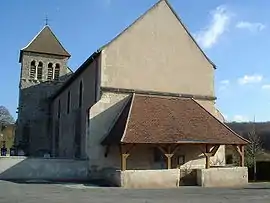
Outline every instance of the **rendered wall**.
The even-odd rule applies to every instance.
[[[117,171],[118,178],[119,179],[115,178],[118,184],[120,183],[121,185],[118,185],[125,188],[177,188],[179,185],[180,170],[178,169],[171,169],[169,170],[129,170],[118,172]]]
[[[65,181],[72,181],[85,180],[88,178],[87,161],[81,160],[56,159],[29,158],[22,157],[0,157],[0,179],[5,180],[42,180]]]
[[[124,105],[128,98],[128,94],[118,94],[106,92],[103,92],[101,97],[99,101],[90,109],[90,120],[89,125],[87,131],[87,154],[89,161],[89,170],[91,176],[97,178],[99,173],[109,173],[110,170],[114,171],[120,167],[120,155],[119,148],[111,146],[107,158],[105,155],[106,148],[100,144],[101,142],[108,133],[123,108]]]
[[[231,168],[218,168],[202,169],[198,169],[197,172],[197,183],[199,186],[206,187],[243,187],[247,185],[248,183],[248,169],[245,167],[233,167]]]
[[[195,94],[207,96],[214,96],[214,69],[212,64],[210,64],[191,38],[169,7],[165,1],[161,1],[147,14],[126,30],[117,38],[104,48],[102,55],[101,86],[108,87],[134,89],[176,93]]]

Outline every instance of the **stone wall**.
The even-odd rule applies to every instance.
[[[97,97],[97,93],[99,92],[98,79],[97,75],[99,67],[99,60],[98,56],[97,58],[85,67],[72,83],[71,83],[53,100],[52,105],[53,109],[52,113],[53,145],[53,155],[58,157],[65,158],[73,158],[77,154],[75,151],[76,147],[79,152],[79,157],[83,158],[87,158],[87,140],[89,135],[88,130],[90,122],[89,121],[89,109],[95,104]],[[68,108],[68,95],[70,95],[70,102]],[[79,102],[81,96],[81,103]],[[80,90],[82,91],[80,96]],[[67,110],[69,107],[69,111]]]
[[[0,157],[0,180],[40,180],[63,181],[74,181],[87,180],[88,176],[87,161],[81,160],[56,159],[29,158],[22,157]]]
[[[236,167],[226,168],[220,167],[222,168],[199,169],[197,171],[197,183],[199,186],[206,187],[243,187],[247,185],[248,183],[248,169],[245,167]]]
[[[69,77],[71,72],[67,66],[67,62],[68,58],[66,57],[57,56],[45,54],[41,54],[24,52],[22,57],[21,66],[20,87],[19,96],[18,117],[16,133],[16,139],[15,141],[17,145],[22,141],[26,143],[27,147],[23,149],[31,154],[29,155],[39,156],[39,151],[42,150],[50,151],[50,145],[49,118],[50,114],[49,103],[49,97],[56,92]],[[53,62],[54,66],[57,62],[60,66],[59,81],[47,81],[48,71],[48,64]],[[39,62],[42,62],[43,66],[42,73],[42,79],[30,79],[30,65],[33,60],[36,62],[36,67]]]

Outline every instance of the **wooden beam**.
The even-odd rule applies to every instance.
[[[126,161],[128,157],[130,154],[121,154],[121,170],[124,171],[126,170]]]
[[[240,159],[240,164],[238,164],[242,167],[244,167],[245,163],[244,165],[244,145],[238,145],[234,146],[235,150],[238,152]]]
[[[161,147],[162,146],[157,145],[157,148],[164,154],[168,153]]]
[[[202,152],[204,155],[206,159],[205,168],[208,169],[210,168],[210,157],[214,156],[219,148],[221,146],[219,145],[215,145],[211,150],[211,146],[209,145],[205,145],[205,151],[202,150]]]
[[[205,168],[208,169],[210,168],[210,155],[208,154],[204,157],[206,157],[206,163]]]
[[[180,147],[180,145],[176,145],[172,152],[172,154],[175,154],[178,150]]]
[[[120,145],[121,163],[121,169],[122,171],[126,170],[127,166],[127,158],[129,157],[130,153],[135,146],[135,144],[130,145],[126,145],[122,144],[123,145]]]
[[[157,144],[157,148],[167,157],[167,168],[170,169],[172,168],[172,158],[174,155],[174,154],[178,148],[177,149],[177,145],[172,151],[172,147],[171,145],[167,145],[167,149],[165,150],[162,146],[158,145]]]
[[[167,168],[170,169],[172,168],[171,159],[172,158],[174,154],[164,154],[167,158]]]

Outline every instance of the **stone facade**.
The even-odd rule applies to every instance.
[[[52,100],[52,120],[52,136],[53,150],[52,152],[53,156],[64,158],[87,158],[87,140],[90,135],[87,130],[90,124],[89,121],[89,110],[95,103],[97,99],[99,90],[96,88],[99,88],[97,78],[98,71],[100,63],[99,57],[92,61],[93,62],[78,69],[85,69],[73,82],[66,86],[64,90]]]
[[[23,52],[21,57],[21,69],[19,97],[18,116],[16,135],[16,144],[22,144],[25,151],[30,155],[39,156],[39,153],[50,152],[51,147],[50,136],[50,127],[49,118],[50,114],[49,97],[53,95],[58,90],[71,74],[71,70],[67,67],[68,57],[37,53],[27,52]],[[60,68],[59,76],[59,80],[48,80],[48,64],[53,63],[53,69],[58,63]],[[41,61],[42,65],[42,78],[37,79],[37,72],[35,78],[31,78],[30,71],[31,73],[31,62],[35,60],[36,68]]]

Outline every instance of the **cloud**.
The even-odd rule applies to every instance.
[[[223,85],[229,85],[230,81],[228,80],[223,80],[219,82]]]
[[[202,47],[206,49],[210,48],[217,43],[220,38],[228,28],[231,17],[231,15],[228,11],[224,5],[220,6],[219,6],[214,10],[210,12],[211,18],[212,18],[210,23],[206,28],[199,31],[200,32],[195,33],[195,38]]]
[[[264,84],[266,85],[262,85],[262,89],[265,89],[270,90],[270,84]]]
[[[233,117],[232,121],[239,122],[248,122],[249,121],[248,117],[241,115],[237,115],[233,116]]]
[[[236,24],[236,28],[242,29],[246,29],[250,31],[251,32],[258,32],[264,30],[266,27],[267,26],[261,23],[254,23],[246,21],[241,21]]]
[[[238,83],[241,85],[243,85],[253,83],[260,83],[262,81],[263,77],[262,75],[247,75],[243,76],[244,77],[238,79]]]

